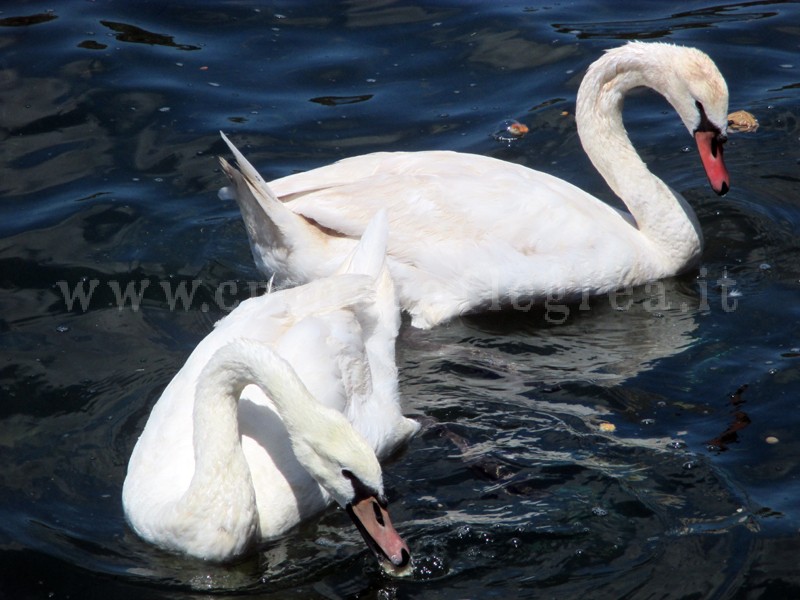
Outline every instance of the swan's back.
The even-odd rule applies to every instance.
[[[295,174],[269,182],[273,191],[292,210],[334,231],[356,237],[362,234],[371,216],[381,209],[387,209],[389,224],[388,255],[399,256],[436,244],[465,239],[481,240],[500,237],[513,245],[533,238],[537,228],[558,228],[571,223],[566,218],[577,213],[590,220],[618,220],[623,214],[606,204],[586,201],[594,198],[568,182],[543,172],[485,156],[447,151],[425,151],[421,152],[382,152],[347,158],[307,173]],[[531,227],[521,230],[520,219]]]

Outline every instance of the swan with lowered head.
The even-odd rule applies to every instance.
[[[710,57],[696,49],[667,44],[634,42],[608,51],[588,68],[577,95],[576,120],[579,137],[590,160],[631,212],[620,211],[561,179],[514,164],[482,156],[444,151],[376,153],[345,159],[333,164],[266,183],[223,134],[243,173],[221,195],[235,196],[244,217],[254,257],[262,272],[276,274],[292,285],[327,275],[356,242],[373,212],[385,206],[389,215],[388,264],[403,308],[411,314],[413,326],[427,328],[457,315],[552,298],[566,300],[599,294],[677,274],[697,264],[702,248],[702,236],[696,216],[684,198],[649,171],[632,146],[622,122],[623,98],[631,89],[645,85],[665,96],[695,139],[711,188],[721,196],[729,190],[729,177],[723,161],[722,145],[726,140],[728,93],[726,83]]]
[[[159,398],[133,451],[123,489],[123,505],[129,523],[142,538],[166,549],[216,561],[227,561],[246,553],[261,541],[276,537],[335,501],[346,509],[384,569],[398,573],[409,566],[410,550],[394,528],[388,514],[377,453],[384,457],[417,432],[418,424],[400,415],[393,347],[398,309],[382,258],[386,229],[385,213],[374,218],[360,243],[341,268],[342,273],[302,286],[246,300],[217,324],[214,330],[201,341]],[[395,306],[387,319],[382,303]]]

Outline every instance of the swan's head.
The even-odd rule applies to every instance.
[[[711,58],[700,50],[668,44],[633,44],[639,46],[649,46],[657,48],[655,53],[659,58],[659,67],[652,77],[655,81],[653,87],[664,95],[675,109],[686,127],[695,139],[703,166],[713,190],[720,195],[726,194],[730,186],[728,173],[723,160],[723,145],[727,139],[728,107],[729,96],[726,82]]]
[[[394,528],[388,512],[388,505],[384,492],[381,467],[372,449],[339,412],[318,405],[317,414],[306,423],[308,435],[302,436],[295,444],[295,450],[300,460],[315,478],[347,512],[384,570],[390,574],[402,576],[410,572],[411,561],[409,548]]]
[[[393,527],[388,512],[388,505],[384,494],[364,485],[362,481],[351,471],[344,470],[343,475],[350,481],[353,493],[345,507],[352,520],[375,555],[382,567],[387,573],[399,576],[407,575],[411,570],[411,560],[409,548]]]
[[[685,126],[696,140],[702,163],[712,188],[717,194],[724,195],[729,189],[729,176],[723,160],[723,145],[727,139],[728,88],[725,81],[715,64],[706,54],[697,49],[658,42],[631,42],[625,45],[612,49],[590,66],[578,95],[577,118],[583,113],[591,113],[593,95],[604,100],[610,100],[616,111],[620,111],[622,98],[630,89],[641,86],[650,87],[664,96],[675,109]]]

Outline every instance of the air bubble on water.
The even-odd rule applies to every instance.
[[[382,600],[396,600],[397,596],[397,591],[398,591],[396,587],[392,586],[392,587],[381,588],[377,593],[376,597]]]
[[[652,425],[655,423],[655,419],[651,418],[644,418],[639,422],[643,425]]]
[[[339,545],[339,543],[330,537],[320,536],[315,539],[314,543],[320,546],[330,548],[337,548]]]
[[[458,527],[456,531],[456,536],[460,539],[464,539],[471,536],[471,528],[467,525],[463,525]]]
[[[697,466],[697,462],[689,460],[691,461],[687,461],[682,465],[684,469],[689,470],[693,469]]]
[[[759,265],[759,269],[763,271],[769,270],[771,269],[771,265],[767,263],[763,263]]]
[[[668,447],[672,448],[673,449],[683,449],[687,447],[686,443],[680,440],[673,440],[668,443]]]
[[[432,556],[414,559],[414,574],[421,579],[425,579],[442,576],[447,570],[443,559],[435,555]]]
[[[55,329],[57,332],[62,333],[68,332],[70,328],[66,325],[58,325]]]
[[[603,517],[608,515],[608,511],[606,509],[599,507],[594,507],[590,510],[594,516]]]

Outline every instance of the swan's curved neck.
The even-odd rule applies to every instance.
[[[702,245],[701,232],[695,214],[683,198],[649,170],[630,142],[622,120],[622,111],[625,95],[634,88],[643,86],[656,90],[675,106],[673,89],[675,72],[667,62],[669,57],[656,52],[630,52],[623,57],[616,54],[607,54],[590,67],[580,86],[576,104],[576,123],[583,148],[596,168],[611,188],[626,204],[639,229],[661,255],[665,268],[676,263],[683,267],[698,256]]]
[[[246,468],[247,464],[242,453],[238,422],[238,402],[244,388],[251,384],[258,385],[271,399],[293,442],[309,440],[311,433],[324,431],[329,415],[324,414],[290,365],[263,344],[239,340],[217,351],[202,371],[197,384],[194,411],[195,480],[217,480],[225,469],[239,464]]]
[[[207,559],[218,560],[242,554],[248,550],[259,536],[259,522],[255,492],[249,467],[242,447],[238,421],[238,404],[241,393],[245,386],[252,381],[248,372],[228,360],[222,360],[218,351],[201,372],[196,384],[193,411],[194,472],[188,488],[172,507],[174,515],[169,521],[182,525],[173,532],[179,548],[192,548],[192,553]]]
[[[259,520],[251,474],[242,447],[238,421],[238,404],[243,389],[250,384],[257,384],[270,396],[291,437],[302,428],[308,428],[313,399],[289,365],[264,346],[240,341],[219,349],[203,369],[197,381],[193,411],[193,434],[195,470],[189,487],[172,509],[178,513],[177,522],[192,522],[193,526],[175,534],[190,536],[209,545],[199,553],[211,558],[241,554],[258,538]]]

